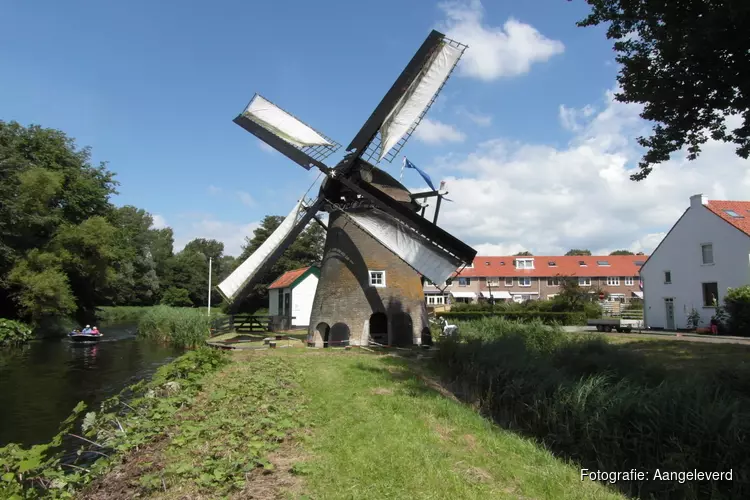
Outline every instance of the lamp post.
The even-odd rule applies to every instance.
[[[211,306],[211,294],[212,264],[212,259],[213,258],[209,257],[209,267],[208,288],[208,315],[210,318]]]

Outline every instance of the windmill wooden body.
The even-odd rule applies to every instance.
[[[266,242],[217,287],[228,303],[238,304],[253,284],[282,254],[319,211],[329,212],[323,261],[309,326],[308,341],[310,345],[365,345],[372,343],[391,345],[419,344],[428,326],[421,277],[440,285],[457,269],[473,261],[476,251],[437,226],[437,209],[432,222],[425,219],[423,206],[418,200],[436,196],[440,203],[443,190],[413,194],[391,175],[373,164],[383,160],[390,161],[396,156],[433,103],[467,47],[433,30],[347,148],[344,158],[333,169],[322,162],[340,148],[337,143],[257,94],[234,122],[306,169],[317,168],[325,175],[318,197],[311,200],[301,199]]]

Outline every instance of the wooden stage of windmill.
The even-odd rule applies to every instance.
[[[445,192],[437,190],[414,194],[375,163],[394,159],[429,109],[467,47],[433,30],[347,148],[344,158],[332,169],[322,162],[341,146],[257,93],[235,122],[307,170],[315,167],[325,175],[317,198],[310,200],[300,199],[278,228],[257,250],[216,288],[233,307],[240,303],[256,280],[266,272],[311,221],[322,211],[329,213],[323,260],[309,325],[308,344],[320,347],[327,345],[419,345],[428,327],[422,283],[422,277],[440,285],[458,269],[473,261],[476,251],[436,225],[440,202]],[[424,206],[419,200],[437,199],[436,211],[432,222],[424,218]]]

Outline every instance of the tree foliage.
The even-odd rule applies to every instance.
[[[513,255],[515,256],[533,256],[533,254],[531,252],[527,251],[521,251],[523,252],[519,252],[515,254]]]
[[[613,256],[620,255],[634,255],[634,253],[630,251],[626,250],[622,249],[624,250],[616,250],[610,253],[609,255]]]
[[[586,249],[571,249],[564,255],[567,256],[591,256],[592,254],[590,250]]]
[[[688,159],[695,159],[708,139],[733,143],[737,146],[736,154],[746,159],[750,156],[750,40],[746,28],[750,23],[750,2],[743,0],[652,1],[648,0],[585,0],[592,8],[591,13],[577,25],[583,27],[608,24],[607,38],[614,41],[617,62],[621,65],[617,79],[621,89],[616,95],[616,101],[645,105],[641,117],[654,123],[651,137],[638,137],[638,143],[647,150],[639,163],[639,172],[630,176],[634,181],[647,178],[655,165],[669,160],[672,154],[687,146]],[[739,114],[739,125],[730,130],[726,117]]]

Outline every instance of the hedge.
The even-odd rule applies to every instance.
[[[435,314],[439,317],[444,317],[445,319],[466,320],[478,319],[486,317],[500,317],[508,320],[529,321],[536,319],[540,320],[546,324],[575,325],[586,325],[586,313],[582,312],[553,312],[531,311],[518,311],[510,312],[506,311],[490,312],[451,312],[439,312]]]

